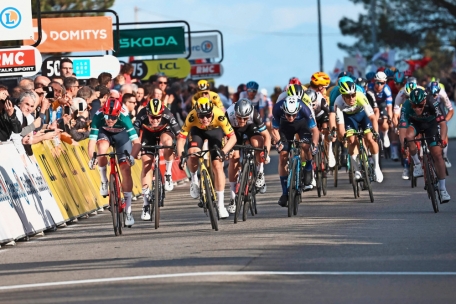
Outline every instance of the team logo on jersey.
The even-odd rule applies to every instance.
[[[224,116],[220,116],[219,115],[218,120],[222,122],[224,121],[226,117]]]
[[[195,119],[192,113],[189,118],[189,122],[191,123],[194,122]]]

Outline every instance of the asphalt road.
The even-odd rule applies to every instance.
[[[159,230],[154,230],[153,223],[140,221],[141,200],[135,201],[133,207],[136,224],[120,237],[114,237],[109,210],[26,242],[20,242],[14,247],[1,247],[0,252],[0,303],[149,303],[153,301],[159,303],[304,303],[450,303],[456,300],[456,202],[456,169],[450,168],[447,187],[454,200],[440,207],[440,213],[435,214],[423,188],[423,179],[418,180],[418,188],[412,189],[409,181],[402,181],[400,165],[389,160],[384,161],[384,183],[374,184],[375,202],[370,204],[367,192],[361,192],[361,198],[355,200],[347,175],[342,169],[339,187],[334,189],[330,178],[327,197],[317,198],[316,191],[306,192],[297,217],[288,218],[286,209],[276,205],[281,192],[277,172],[277,155],[273,152],[272,163],[266,168],[267,194],[259,196],[258,215],[235,225],[232,218],[219,221],[219,232],[212,231],[209,220],[188,193],[188,184],[178,187],[167,195]],[[456,167],[456,142],[452,141],[450,149],[450,159]]]

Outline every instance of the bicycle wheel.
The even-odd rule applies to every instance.
[[[374,202],[374,198],[371,183],[371,173],[372,171],[370,167],[369,161],[367,156],[366,151],[363,151],[361,155],[361,160],[363,168],[363,173],[362,171],[364,185],[367,189],[369,192],[370,200],[372,204]]]
[[[297,189],[296,188],[296,174],[297,166],[299,165],[296,158],[294,158],[292,162],[292,165],[290,169],[291,178],[291,182],[289,186],[288,193],[288,217],[291,217],[293,213],[294,209],[295,198]]]
[[[436,196],[435,187],[434,189],[435,186],[433,182],[433,176],[431,176],[431,170],[434,170],[431,168],[432,164],[432,163],[429,158],[430,158],[430,155],[426,153],[423,157],[425,172],[425,177],[424,175],[425,180],[426,188],[428,195],[431,200],[432,206],[435,213],[439,213],[439,209]]]
[[[334,177],[334,187],[337,187],[338,183],[338,172],[341,161],[340,160],[340,144],[338,140],[337,139],[334,143],[334,145],[333,150],[336,161],[336,164],[334,168],[333,179]]]
[[[322,191],[322,177],[321,166],[322,168],[321,159],[321,152],[318,152],[315,156],[315,167],[316,179],[316,183],[317,193],[318,197],[321,197]]]
[[[350,166],[350,171],[349,175],[351,179],[351,183],[353,188],[354,196],[355,200],[358,196],[357,193],[358,193],[357,189],[358,185],[357,181],[354,180],[354,173],[353,166]]]
[[[251,195],[246,195],[245,197],[244,195],[244,199],[243,214],[243,221],[246,221],[250,206],[251,199]]]
[[[294,203],[293,214],[294,215],[296,216],[298,213],[298,209],[301,198],[301,194],[297,193],[297,195],[295,195]]]
[[[324,196],[328,195],[327,194],[327,176],[329,165],[328,157],[326,151],[325,145],[323,143],[322,161],[322,191]]]
[[[202,173],[202,177],[204,181],[205,192],[207,209],[208,209],[212,227],[216,231],[218,231],[218,224],[216,212],[214,208],[211,190],[209,183],[209,177],[208,173],[205,169]]]
[[[153,204],[155,211],[154,215],[155,225],[155,229],[158,229],[159,225],[160,217],[160,207],[162,196],[161,192],[162,184],[161,176],[159,166],[155,166],[154,175],[154,187],[155,185],[154,192],[154,200]]]
[[[110,175],[109,184],[109,201],[110,207],[113,223],[114,232],[116,236],[120,236],[121,232],[119,212],[120,190],[117,183],[116,182],[116,176],[113,174]]]
[[[247,187],[249,168],[247,161],[243,166],[239,182],[239,187],[237,190],[238,192],[235,199],[236,209],[234,216],[234,221],[235,225],[238,221],[238,218],[240,214],[242,204],[245,203],[245,199]]]
[[[250,211],[252,216],[255,216],[253,215],[257,214],[256,203],[256,189],[254,185],[253,188],[251,192],[250,197],[251,197],[249,207],[250,205]]]

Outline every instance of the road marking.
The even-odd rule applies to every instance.
[[[0,290],[26,289],[44,287],[87,284],[112,282],[134,280],[157,279],[169,278],[190,277],[215,276],[269,276],[273,275],[286,276],[456,276],[456,272],[351,272],[299,271],[294,272],[276,271],[243,271],[239,272],[233,271],[224,271],[222,272],[200,272],[182,273],[166,274],[150,275],[109,278],[91,279],[70,281],[52,282],[5,286],[0,286]]]

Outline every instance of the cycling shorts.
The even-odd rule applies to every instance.
[[[280,139],[283,144],[283,150],[288,152],[291,150],[291,146],[288,142],[288,140],[293,140],[296,134],[298,135],[299,141],[303,143],[310,144],[312,136],[310,130],[308,126],[308,121],[305,119],[298,121],[294,121],[291,123],[287,121],[281,121],[279,129]]]
[[[387,107],[387,103],[385,102],[381,103],[378,103],[378,108],[380,113],[379,117],[380,119],[384,118],[386,119],[390,118],[388,114]]]
[[[348,137],[352,136],[353,132],[357,131],[361,128],[365,133],[369,133],[370,132],[370,128],[372,128],[372,123],[365,111],[363,111],[356,113],[357,114],[350,115],[343,113],[345,125],[345,129]]]
[[[141,139],[141,144],[146,145],[152,146],[161,144],[160,143],[160,139],[161,135],[165,133],[169,135],[173,140],[174,142],[175,137],[174,133],[171,131],[171,127],[168,126],[159,132],[153,132],[143,131]],[[145,154],[151,155],[154,154],[154,150],[150,149],[144,148],[142,152],[143,156]]]
[[[316,117],[316,120],[317,126],[320,130],[321,128],[323,123],[325,123],[329,122],[329,116],[327,114],[323,114],[318,117]]]
[[[189,134],[189,140],[188,149],[196,147],[202,149],[204,141],[208,139],[208,146],[211,150],[215,145],[220,148],[224,147],[223,146],[223,139],[225,135],[222,128],[217,128],[210,130],[203,130],[197,127],[191,127]],[[218,156],[216,151],[210,151],[212,160],[214,160]]]
[[[439,128],[439,124],[434,120],[429,122],[425,122],[413,121],[411,119],[409,126],[410,127],[414,128],[415,134],[415,136],[419,134],[420,133],[424,132],[426,138],[427,137],[432,137],[436,140],[429,139],[425,139],[429,147],[435,146],[437,145],[440,138]]]
[[[234,132],[236,137],[237,142],[235,143],[238,145],[243,145],[245,141],[250,139],[253,136],[260,135],[260,133],[258,129],[254,124],[251,124],[246,127],[248,128],[234,128]]]
[[[109,145],[114,147],[117,153],[122,153],[126,150],[129,153],[131,153],[132,147],[132,143],[126,130],[116,133],[112,133],[107,131],[102,128],[100,128],[97,141],[106,140],[111,144]],[[117,160],[119,164],[126,160],[126,156],[123,154],[117,156]]]

